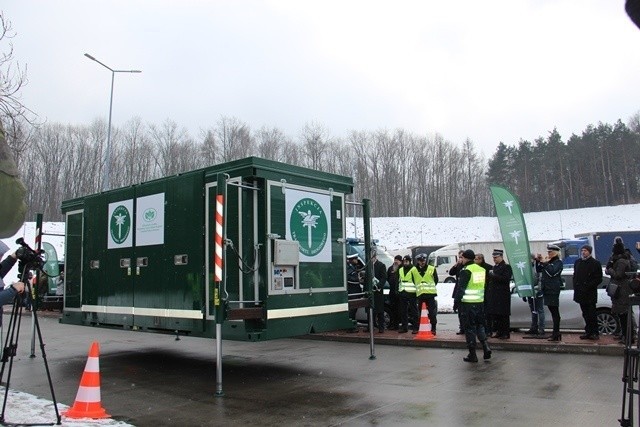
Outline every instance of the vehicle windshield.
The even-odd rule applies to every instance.
[[[385,248],[374,243],[372,246],[376,251],[377,256],[378,260],[382,262],[388,268],[393,264],[394,260],[393,256],[387,252]],[[360,258],[365,262],[365,257],[364,252],[365,246],[363,241],[348,241],[348,244],[346,246],[347,255],[350,255],[356,252]]]

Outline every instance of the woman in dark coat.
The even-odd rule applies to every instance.
[[[553,328],[552,335],[548,341],[561,341],[561,335],[559,331],[560,326],[559,299],[560,291],[562,286],[561,273],[563,269],[563,264],[559,257],[560,249],[557,245],[547,245],[548,255],[547,260],[543,261],[539,256],[536,261],[536,271],[540,274],[544,303],[548,308],[552,316],[553,322]]]
[[[618,286],[618,290],[614,296],[610,295],[612,302],[612,306],[611,310],[613,314],[617,315],[620,321],[621,333],[622,337],[620,342],[625,343],[625,336],[627,329],[629,302],[629,295],[635,292],[631,288],[629,279],[626,274],[630,269],[630,263],[624,250],[624,245],[616,243],[613,248],[613,253],[607,265],[606,273],[611,276],[610,282]]]
[[[512,276],[512,267],[503,260],[503,250],[494,250],[492,254],[495,265],[489,272],[490,279],[485,286],[485,298],[487,315],[493,319],[496,332],[495,338],[506,339],[510,339],[510,324],[509,320],[511,300],[510,283]]]

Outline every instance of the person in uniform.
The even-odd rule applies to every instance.
[[[437,314],[438,306],[436,298],[437,294],[436,286],[438,282],[438,277],[434,266],[427,264],[427,255],[423,253],[416,256],[416,260],[417,264],[414,273],[414,282],[416,286],[416,295],[419,311],[425,302],[428,309],[428,314],[431,327],[431,332],[436,335]]]
[[[363,264],[359,259],[358,255],[355,253],[347,256],[347,285],[348,299],[355,299],[360,298],[362,293],[361,280],[361,265]],[[356,317],[357,308],[349,308],[349,318],[355,321]],[[353,327],[349,332],[357,332],[357,328]]]
[[[561,341],[560,326],[559,297],[562,286],[561,274],[563,269],[563,265],[562,261],[559,257],[560,251],[560,247],[554,244],[548,244],[547,249],[548,255],[545,259],[538,255],[536,262],[536,270],[540,275],[540,282],[545,306],[547,306],[551,314],[553,322],[553,331],[549,341]]]
[[[485,319],[484,314],[484,292],[486,277],[486,270],[482,267],[474,263],[475,254],[472,250],[468,249],[462,253],[463,263],[463,267],[460,272],[459,281],[459,286],[453,300],[458,302],[461,312],[465,327],[465,333],[467,346],[469,352],[467,356],[462,359],[466,362],[478,362],[476,351],[476,337],[481,343],[484,351],[483,358],[486,360],[491,358],[492,352],[487,342],[487,338],[484,326]]]
[[[399,280],[398,285],[400,301],[400,315],[401,325],[398,331],[400,333],[404,333],[408,332],[408,328],[409,322],[411,322],[413,331],[418,331],[418,314],[416,300],[416,287],[414,282],[413,275],[415,268],[412,264],[411,256],[405,255],[403,258],[403,265],[399,268],[398,273]]]
[[[398,271],[402,263],[402,255],[395,255],[393,264],[387,269],[387,280],[389,284],[390,321],[388,329],[391,330],[397,330],[399,322],[400,322],[399,309],[398,281]]]
[[[490,280],[486,283],[485,299],[486,303],[487,315],[493,321],[496,333],[493,337],[501,339],[510,339],[510,312],[511,300],[510,283],[513,274],[511,266],[504,261],[503,250],[495,248],[492,254],[494,264],[493,268],[489,271]]]

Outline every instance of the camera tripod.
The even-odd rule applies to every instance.
[[[7,330],[7,335],[3,344],[2,363],[0,370],[0,382],[4,377],[4,373],[8,362],[7,378],[4,384],[5,392],[2,407],[0,414],[0,425],[11,426],[17,425],[26,426],[61,425],[61,416],[58,409],[45,351],[45,347],[37,315],[35,301],[32,300],[31,287],[28,282],[28,280],[24,280],[25,288],[23,295],[16,295],[12,306],[12,310]],[[56,416],[56,422],[46,423],[13,423],[5,421],[5,412],[7,403],[14,357],[16,356],[17,352],[21,323],[23,309],[26,304],[31,304],[32,314],[38,338],[53,402]],[[19,277],[26,277],[24,272],[28,271],[26,265]]]

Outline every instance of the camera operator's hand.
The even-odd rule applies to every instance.
[[[16,282],[11,285],[18,293],[23,293],[25,288],[25,286],[23,282]]]

